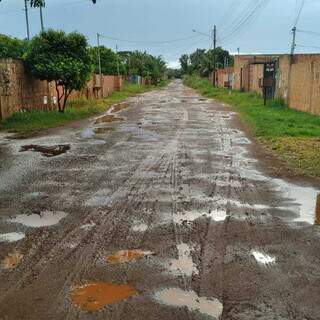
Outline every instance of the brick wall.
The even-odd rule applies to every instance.
[[[22,109],[30,109],[50,110],[58,107],[53,102],[57,94],[54,84],[32,78],[26,71],[22,61],[9,59],[0,59],[0,120],[8,117],[12,114]],[[70,95],[70,99],[75,99],[81,97],[91,99],[105,97],[109,95],[115,90],[119,90],[123,87],[124,81],[122,77],[114,76],[103,76],[100,82],[100,75],[94,75],[81,91],[74,92]]]
[[[223,88],[227,87],[224,85],[229,82],[232,87],[234,68],[232,67],[226,67],[228,68],[218,69],[217,72],[217,77],[216,82],[218,87]],[[213,77],[213,76],[214,75],[210,76]]]

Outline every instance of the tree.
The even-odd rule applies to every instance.
[[[27,49],[27,41],[14,38],[1,34],[0,35],[0,59],[3,58],[10,58],[17,59],[22,58]]]
[[[180,60],[181,69],[183,74],[188,74],[190,70],[189,67],[189,56],[188,54],[184,54],[180,57],[179,62]]]
[[[125,72],[124,68],[120,60],[120,59],[119,55],[110,49],[100,45],[99,50],[100,48],[101,68],[102,74],[107,75],[117,75],[118,73],[118,69],[119,67],[119,72],[120,74],[124,74]],[[90,48],[90,54],[93,61],[97,61],[95,69],[95,73],[99,73],[98,63],[97,59],[98,53],[98,47],[94,47]]]
[[[68,98],[73,90],[81,90],[89,78],[92,71],[92,61],[88,49],[88,44],[86,38],[82,35],[76,32],[67,34],[62,31],[57,31],[50,29],[33,38],[30,43],[25,59],[26,64],[33,76],[38,79],[55,83],[58,99],[58,104],[59,112],[64,112],[65,106]]]

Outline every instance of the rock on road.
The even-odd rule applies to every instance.
[[[177,80],[165,88],[128,99],[128,108],[119,111],[113,119],[113,109],[103,118],[81,121],[26,139],[12,139],[3,134],[0,141],[0,319],[10,320],[79,319],[144,319],[242,319],[313,320],[320,319],[320,231],[313,224],[317,190],[310,186],[301,186],[272,177],[259,159],[256,143],[244,132],[235,113],[221,103],[204,99]],[[38,146],[55,146],[54,152],[42,149]]]

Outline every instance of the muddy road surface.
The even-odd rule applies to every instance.
[[[44,134],[24,139],[15,139],[2,133],[0,144],[0,319],[11,320],[82,319],[142,320],[223,319],[277,319],[320,320],[320,228],[313,225],[318,190],[313,186],[296,184],[271,176],[261,162],[253,140],[238,126],[238,116],[222,104],[202,98],[178,80],[161,90],[147,93],[127,100],[125,104],[116,106],[103,116],[48,131]]]

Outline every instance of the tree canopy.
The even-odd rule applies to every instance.
[[[216,68],[223,68],[226,64],[230,66],[233,65],[233,57],[229,53],[229,52],[219,47],[214,50],[212,49],[208,50],[202,49],[198,49],[194,52],[189,55],[185,54],[180,57],[180,61],[181,69],[183,74],[191,74],[196,73],[202,76],[207,77],[214,69],[214,62],[216,59]]]
[[[67,34],[63,31],[57,31],[49,29],[49,30],[41,33],[33,38],[30,43],[25,60],[27,66],[34,77],[41,80],[54,81],[58,97],[58,103],[59,111],[63,113],[68,97],[73,90],[81,90],[89,78],[92,72],[92,61],[88,49],[88,44],[86,38],[82,35],[76,32]]]
[[[11,58],[18,59],[22,58],[25,52],[26,52],[27,46],[28,45],[27,41],[18,39],[16,38],[12,38],[8,36],[1,34],[0,35],[0,59],[3,58]]]

